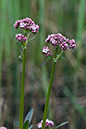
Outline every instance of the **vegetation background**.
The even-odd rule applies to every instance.
[[[14,121],[19,121],[19,108],[20,96],[21,76],[22,70],[21,72],[22,61],[18,57],[20,53],[20,46],[16,45],[15,34],[21,32],[21,30],[15,30],[13,26],[16,20],[24,18],[29,17],[33,20],[40,25],[40,29],[39,33],[35,35],[35,39],[28,44],[26,58],[25,86],[25,108],[24,117],[31,108],[34,108],[34,114],[32,122],[34,124],[36,124],[42,119],[45,102],[45,98],[49,81],[52,61],[48,61],[42,68],[41,65],[46,59],[41,53],[41,49],[45,44],[45,39],[48,34],[55,33],[61,33],[65,36],[71,38],[75,38],[77,46],[75,50],[67,51],[64,53],[65,60],[60,59],[57,64],[54,76],[51,94],[49,111],[48,114],[48,118],[54,121],[55,125],[57,125],[65,121],[69,121],[70,123],[60,128],[63,129],[86,129],[86,1],[84,0],[0,0],[0,126],[5,125],[8,129],[12,129]],[[53,50],[55,49],[51,46],[48,46]]]

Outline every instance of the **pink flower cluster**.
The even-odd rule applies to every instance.
[[[45,125],[45,129],[48,125],[49,127],[49,128],[54,125],[54,122],[50,120],[46,119]],[[38,128],[42,128],[42,124],[43,120],[40,120],[42,121],[38,123],[37,126]]]
[[[7,128],[3,126],[4,127],[0,127],[0,129],[7,129]]]
[[[25,38],[25,36],[21,34],[17,34],[16,37],[17,40],[22,42],[23,40],[25,42],[27,38],[26,36]]]
[[[35,34],[36,33],[39,31],[39,25],[35,24],[35,22],[31,20],[31,19],[27,17],[27,18],[21,20],[17,20],[14,25],[15,29],[19,28],[18,27],[22,28],[26,30],[30,30],[31,32]]]
[[[50,49],[46,46],[45,45],[42,49],[42,53],[46,55],[44,56],[50,56],[51,54],[51,53]]]
[[[60,45],[58,46],[62,49],[60,50],[73,49],[76,47],[75,42],[75,40],[74,39],[68,40],[70,39],[65,39],[67,38],[62,35],[63,34],[57,33],[59,34],[54,34],[48,35],[48,36],[45,41],[46,42],[48,42],[52,43],[53,46]]]

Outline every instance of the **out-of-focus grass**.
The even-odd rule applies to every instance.
[[[1,41],[0,44],[0,89],[1,93],[0,94],[0,99],[1,97],[2,90],[1,87],[1,82],[2,78],[1,77],[3,76],[1,76],[2,62],[2,58],[3,48],[4,44],[3,44],[5,37],[4,38],[5,34],[5,28],[6,26],[4,17],[5,19],[6,15],[6,2],[4,1],[2,1],[2,6],[0,6],[1,12],[1,17],[2,17],[0,21],[0,29],[1,29],[0,33],[0,37]],[[1,107],[0,109],[0,120],[1,122],[1,118],[2,112]],[[2,23],[3,23],[3,24],[2,25]],[[1,124],[2,123],[0,123],[0,124]]]
[[[82,40],[83,34],[82,34],[84,30],[84,26],[85,16],[85,0],[81,0],[79,4],[79,11],[78,15],[78,19],[77,23],[78,21],[77,28],[77,43],[78,41],[77,46],[77,62],[78,60],[77,64],[78,66],[80,62],[82,57],[81,56],[83,55],[80,54],[82,49]]]
[[[44,44],[45,38],[45,31],[44,27],[45,19],[45,12],[46,14],[45,9],[45,3],[46,5],[45,0],[41,0],[40,2],[39,0],[39,21],[40,27],[39,40],[39,45],[38,43],[39,49],[39,54],[38,52],[39,57],[38,58],[42,59],[41,61],[41,65],[43,63],[43,59],[41,58],[43,58],[42,55],[43,54],[40,54],[41,51]],[[42,78],[44,90],[45,96],[47,91],[46,89],[46,85],[48,85],[47,78],[46,66],[40,68],[42,68]]]

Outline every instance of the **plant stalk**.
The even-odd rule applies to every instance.
[[[52,85],[52,84],[54,73],[56,62],[57,61],[53,61],[53,63],[51,73],[49,85],[47,94],[46,99],[45,107],[43,117],[42,129],[45,129],[45,124],[47,116],[48,108],[49,103],[50,93]],[[57,56],[57,49],[59,48],[56,47],[55,55],[55,59],[58,60],[64,51],[60,51],[62,52]]]
[[[21,88],[21,92],[20,105],[20,111],[19,124],[19,129],[22,129],[23,125],[23,121],[24,107],[24,89],[25,75],[25,56],[26,50],[24,46],[23,51],[23,64],[22,71],[22,75]]]
[[[52,84],[53,78],[55,67],[56,62],[53,62],[52,70],[51,73],[49,85],[47,94],[45,106],[43,118],[42,129],[46,128],[45,127],[45,124],[48,110],[49,101],[51,88]]]

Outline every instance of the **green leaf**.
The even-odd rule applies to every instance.
[[[44,63],[40,66],[43,66],[50,58],[51,60],[51,56],[48,56]]]
[[[13,122],[13,129],[15,129],[15,124]]]
[[[17,45],[22,46],[22,44],[16,42]]]
[[[63,123],[52,129],[57,129],[62,126],[70,122],[68,122],[67,120],[67,122],[63,122]]]
[[[23,129],[28,129],[29,125],[29,120],[25,121],[25,123],[23,125]]]
[[[30,129],[34,127],[32,124],[28,129]]]
[[[26,45],[28,43],[31,43],[29,42],[35,38],[36,37],[33,37],[29,39],[26,41]]]
[[[50,129],[48,125],[46,128],[46,129]]]
[[[25,116],[24,124],[28,119],[29,121],[29,125],[32,119],[33,113],[33,109],[31,109],[28,113],[26,117]]]
[[[19,128],[19,122],[14,121],[14,122]]]

